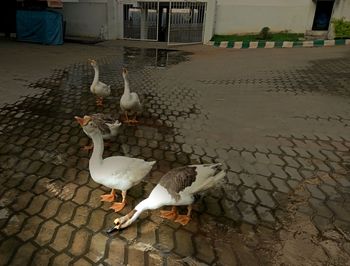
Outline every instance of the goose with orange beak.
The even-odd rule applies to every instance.
[[[107,85],[99,80],[99,67],[97,62],[95,61],[97,60],[89,59],[88,61],[93,68],[94,70],[94,78],[92,83],[90,87],[90,91],[94,94],[96,95],[96,105],[99,106],[103,106],[103,98],[110,95],[111,91],[110,87],[111,86]]]
[[[126,203],[126,198],[127,190],[141,182],[144,177],[150,172],[156,161],[148,162],[141,159],[125,157],[126,156],[114,156],[103,158],[104,144],[102,132],[90,116],[84,116],[83,118],[75,117],[85,133],[93,140],[93,150],[89,162],[89,169],[92,179],[96,182],[112,189],[111,194],[101,195],[101,201],[114,202],[116,194],[115,190],[121,190],[122,194],[122,201],[113,204],[111,208],[117,212],[123,209]]]
[[[130,212],[126,215],[114,220],[114,226],[106,232],[109,233],[128,227],[146,210],[152,210],[157,209],[163,206],[173,206],[170,211],[161,211],[161,217],[167,219],[173,220],[178,223],[185,225],[189,222],[191,218],[192,204],[195,198],[195,194],[206,190],[212,187],[225,177],[226,174],[224,170],[220,170],[222,165],[220,163],[216,164],[191,165],[177,168],[171,170],[162,177],[156,187],[153,189],[148,198],[142,201]],[[188,205],[188,210],[186,215],[179,215],[175,207],[180,205]]]
[[[108,114],[96,113],[97,114],[88,115],[83,117],[83,118],[76,116],[75,118],[81,126],[82,125],[87,124],[90,120],[94,122],[101,132],[104,140],[109,140],[118,135],[119,128],[122,124],[120,123],[118,119],[115,118]],[[90,150],[93,148],[93,144],[89,145],[84,146],[84,150]],[[106,145],[108,143],[105,143],[105,147]],[[85,133],[89,136],[86,132]]]
[[[126,68],[123,68],[122,73],[122,74],[124,81],[124,92],[120,100],[120,107],[123,112],[124,112],[125,118],[124,122],[130,124],[134,124],[139,122],[140,121],[136,120],[137,115],[141,113],[142,109],[142,107],[138,94],[134,92],[130,92],[129,80],[128,76],[128,72]],[[130,114],[134,118],[130,119],[129,119]]]

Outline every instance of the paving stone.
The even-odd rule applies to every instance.
[[[289,193],[290,189],[284,180],[277,178],[273,177],[272,176],[271,181],[277,189],[279,191],[285,193]]]
[[[73,199],[73,201],[79,205],[81,205],[87,202],[89,198],[89,194],[91,190],[90,188],[86,186],[81,186],[83,187],[78,188],[75,195]]]
[[[33,187],[35,182],[36,182],[39,177],[34,175],[27,176],[22,173],[17,173],[16,175],[15,173],[9,181],[16,176],[21,177],[23,178],[18,178],[18,181],[15,186],[24,191],[28,191],[29,190]],[[7,187],[9,185],[8,181],[7,183]],[[8,187],[13,187],[11,186],[10,186]]]
[[[106,258],[105,262],[110,265],[124,265],[124,258],[125,246],[125,242],[117,238],[113,238],[109,243],[108,254],[106,257]],[[108,241],[107,244],[108,246]]]
[[[256,211],[258,215],[263,222],[265,222],[269,223],[274,224],[276,221],[271,212],[271,209],[261,206],[257,206],[256,209]]]
[[[270,208],[272,208],[276,207],[276,203],[275,202],[271,196],[270,192],[261,189],[257,189],[255,192],[255,193],[260,201],[262,205],[266,206]]]
[[[255,163],[257,161],[253,154],[254,153],[244,151],[244,152],[241,153],[241,155],[245,161],[247,161],[249,163]]]
[[[43,246],[49,243],[51,240],[56,228],[60,225],[59,224],[52,220],[48,220],[41,224],[39,232],[35,240],[35,241],[38,245]]]
[[[40,214],[43,217],[47,218],[47,219],[52,217],[57,213],[58,209],[62,203],[62,201],[56,198],[51,198],[53,199],[48,200],[43,210]]]
[[[243,202],[239,202],[237,206],[242,215],[242,217],[243,221],[247,222],[251,224],[256,224],[257,222],[257,218],[254,211],[252,206]]]
[[[89,262],[85,259],[83,258],[81,258],[74,263],[71,265],[78,266],[92,266],[93,264]]]
[[[319,185],[320,190],[322,190],[328,197],[330,199],[334,201],[343,201],[342,197],[339,194],[334,188],[333,186],[330,186],[326,184],[323,184]]]
[[[88,217],[91,211],[91,210],[89,207],[85,206],[81,206],[77,208],[75,213],[74,216],[73,220],[70,222],[73,224],[78,227],[79,227],[86,224],[88,221]]]
[[[106,236],[101,233],[97,233],[99,234],[96,234],[92,237],[89,251],[87,255],[86,256],[90,259],[95,263],[96,263],[101,260],[104,256],[105,252],[106,243],[108,239]]]
[[[278,156],[274,154],[268,154],[268,156],[271,162],[271,164],[282,166],[286,165],[285,164],[285,162]]]
[[[100,230],[103,226],[104,221],[103,217],[105,216],[105,212],[101,210],[94,210],[91,214],[87,227],[94,232],[96,232]]]
[[[199,235],[194,238],[194,242],[196,247],[196,258],[200,259],[200,260],[206,262],[204,263],[211,264],[215,259],[215,255],[213,251],[213,247],[211,246],[210,239],[208,239],[204,237]]]
[[[163,257],[157,253],[153,252],[147,254],[147,261],[148,265],[163,265],[164,263]]]
[[[156,242],[156,234],[157,224],[154,223],[150,221],[146,221],[142,223],[141,226],[140,230],[141,236],[139,239],[139,241],[149,245],[154,245]]]
[[[341,186],[346,187],[350,187],[350,179],[347,173],[347,175],[332,174],[333,179],[341,185]]]
[[[75,229],[71,226],[67,224],[64,225],[58,228],[56,236],[51,245],[52,248],[59,252],[66,248],[71,238],[72,233],[74,230]]]
[[[254,194],[252,190],[252,189],[245,187],[241,186],[243,187],[240,187],[240,192],[242,196],[242,200],[248,203],[253,204],[257,203],[257,199]]]
[[[37,216],[33,216],[26,220],[24,225],[20,233],[17,234],[18,237],[24,241],[25,241],[35,236],[36,233],[40,223],[44,220]]]
[[[311,153],[312,157],[316,158],[320,160],[325,161],[327,159],[324,155],[320,153],[319,147],[315,149],[309,149],[308,152]]]
[[[253,165],[255,166],[254,167],[256,171],[255,172],[265,176],[270,176],[272,174],[268,167],[268,165],[259,163],[257,163]]]
[[[64,253],[59,254],[57,257],[54,258],[53,262],[53,266],[69,265],[69,263],[72,259],[71,257]]]
[[[293,148],[293,151],[297,153],[300,156],[304,158],[311,158],[311,157],[310,153],[307,152],[308,148],[306,147],[300,148],[302,147],[297,147]]]
[[[315,225],[321,232],[332,228],[333,226],[332,222],[330,218],[323,217],[323,216],[316,215],[313,217],[313,221]]]
[[[326,195],[314,185],[306,185],[307,189],[308,189],[312,196],[313,197],[317,199],[325,200],[326,199]]]
[[[297,161],[301,164],[302,168],[307,169],[312,171],[315,170],[315,166],[313,165],[311,160],[309,159],[301,158],[297,158]]]
[[[64,223],[70,220],[73,214],[74,210],[77,206],[75,203],[69,201],[62,204],[56,217],[54,218],[61,223]]]
[[[175,240],[176,242],[175,247],[175,252],[180,255],[185,257],[190,256],[194,253],[194,248],[192,244],[191,238],[191,234],[186,231],[182,229],[179,230],[175,232]]]
[[[171,228],[164,224],[160,224],[158,231],[159,244],[164,251],[169,252],[174,248],[174,229]]]
[[[240,175],[239,173],[239,177],[243,184],[248,187],[255,187],[256,183],[256,175],[254,174],[241,173]],[[239,185],[238,183],[237,185]]]
[[[327,204],[328,206],[337,217],[342,220],[348,222],[350,221],[350,214],[339,202],[331,201],[327,201]]]
[[[75,256],[79,256],[85,253],[88,247],[89,243],[89,238],[91,237],[91,233],[85,229],[81,229],[75,233],[71,248],[70,249],[70,253]]]
[[[286,162],[287,165],[291,167],[298,168],[300,167],[299,163],[292,157],[288,156],[283,156],[283,158]]]
[[[331,218],[333,215],[332,211],[329,209],[323,201],[318,199],[310,198],[309,201],[313,208],[314,208],[318,215],[329,218]]]
[[[42,266],[46,265],[50,265],[50,260],[54,255],[54,253],[47,249],[39,249],[41,250],[37,251],[32,261],[32,265],[42,265]]]
[[[36,249],[34,245],[29,242],[26,243],[18,248],[16,253],[14,257],[11,262],[11,265],[27,265],[28,261],[30,261],[30,259],[32,255],[35,251]]]
[[[6,227],[2,229],[2,233],[3,232],[8,236],[14,235],[20,231],[22,226],[24,222],[28,217],[27,215],[21,212],[20,213],[14,214],[8,221]]]
[[[19,247],[21,243],[16,238],[12,237],[5,240],[1,243],[0,248],[1,252],[0,253],[0,260],[2,264],[2,265],[6,265],[9,261],[14,252],[16,252],[17,249],[13,248],[15,247]],[[24,263],[23,265],[25,265]]]
[[[89,172],[85,170],[83,170],[79,172],[76,179],[75,178],[75,183],[76,183],[80,185],[86,184],[88,182],[89,178]]]
[[[145,259],[144,248],[136,245],[130,245],[128,249],[128,265],[142,266],[145,265]]]
[[[293,157],[297,156],[297,154],[293,149],[293,148],[286,146],[280,146],[280,149],[286,154]]]
[[[219,216],[221,213],[221,209],[219,204],[219,200],[215,198],[207,196],[207,197],[204,198],[205,204],[207,208],[207,212],[215,216]]]
[[[125,239],[129,241],[132,241],[136,239],[137,237],[137,226],[131,226],[133,227],[129,227],[128,230],[124,230],[120,232],[120,236]]]
[[[299,180],[299,181],[303,179],[303,177],[301,176],[296,168],[294,168],[287,166],[285,169],[285,170],[291,178],[295,180]]]
[[[34,194],[30,192],[23,192],[19,194],[16,201],[12,206],[15,211],[20,211],[24,209],[28,206],[31,201],[31,200],[34,196]]]
[[[288,177],[288,176],[281,166],[275,165],[268,165],[269,170],[273,173],[276,177],[284,179]]]
[[[101,199],[100,201],[100,196],[106,193],[100,189],[96,189],[91,192],[89,202],[86,204],[92,208],[97,208],[101,206],[102,204]]]

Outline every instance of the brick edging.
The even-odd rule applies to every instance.
[[[206,44],[208,45],[223,48],[245,49],[248,48],[252,49],[257,48],[284,48],[307,47],[326,47],[338,45],[350,45],[350,39],[341,39],[337,40],[325,40],[303,41],[275,41],[277,42],[271,41],[235,41],[237,42],[228,41],[217,42],[211,41]]]

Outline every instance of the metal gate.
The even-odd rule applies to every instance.
[[[172,44],[200,43],[203,42],[203,38],[204,26],[206,10],[206,2],[187,2],[170,2],[169,30],[168,31],[168,43]]]
[[[206,3],[202,2],[176,1],[178,2],[166,1],[168,2],[160,1],[147,2],[145,1],[138,1],[137,4],[123,4],[124,22],[124,39],[130,39],[145,40],[164,41],[171,45],[182,44],[199,43],[203,42],[203,37],[206,8]]]
[[[158,18],[159,2],[139,2],[136,4],[124,4],[124,38],[127,39],[150,40],[158,41]]]

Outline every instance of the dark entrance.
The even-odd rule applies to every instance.
[[[163,42],[168,41],[168,35],[169,11],[169,3],[160,2],[159,5],[159,21],[158,26],[159,24],[158,37],[158,41],[159,41]]]
[[[329,25],[332,13],[334,2],[335,1],[322,1],[318,0],[316,4],[316,8],[315,15],[313,23],[312,30],[317,30],[324,31],[328,30]]]

